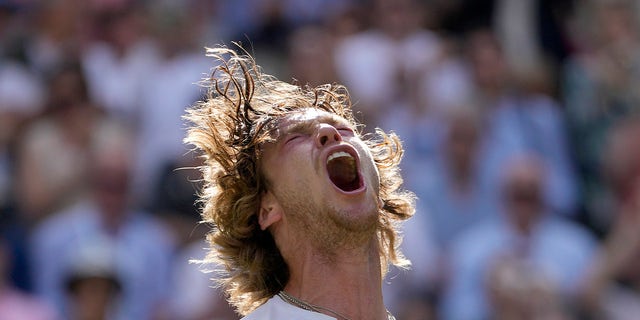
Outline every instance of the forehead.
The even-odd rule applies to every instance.
[[[350,122],[344,118],[335,114],[323,110],[315,109],[304,109],[306,110],[297,111],[287,115],[280,120],[277,127],[279,132],[287,132],[297,128],[301,125],[313,125],[319,123],[337,124],[351,126]]]

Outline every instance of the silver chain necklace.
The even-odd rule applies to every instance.
[[[322,313],[322,311],[327,312],[343,320],[351,320],[351,319],[333,310],[320,306],[312,304],[294,297],[288,294],[284,291],[280,291],[277,295],[284,301],[296,307],[306,310],[314,312]],[[387,310],[387,320],[396,320],[394,316]]]

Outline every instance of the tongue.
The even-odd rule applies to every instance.
[[[330,161],[327,165],[327,167],[331,181],[339,188],[344,191],[351,191],[356,190],[359,186],[359,181],[357,172],[353,158],[342,157]]]

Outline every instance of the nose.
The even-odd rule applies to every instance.
[[[334,126],[327,124],[319,124],[317,132],[316,140],[316,144],[320,147],[325,146],[330,143],[334,142],[338,142],[342,141],[342,137],[338,131]]]

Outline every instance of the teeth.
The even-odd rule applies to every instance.
[[[332,160],[337,158],[344,157],[348,157],[353,159],[353,157],[349,154],[347,152],[339,151],[341,152],[336,152],[330,155],[327,159],[327,163]]]

